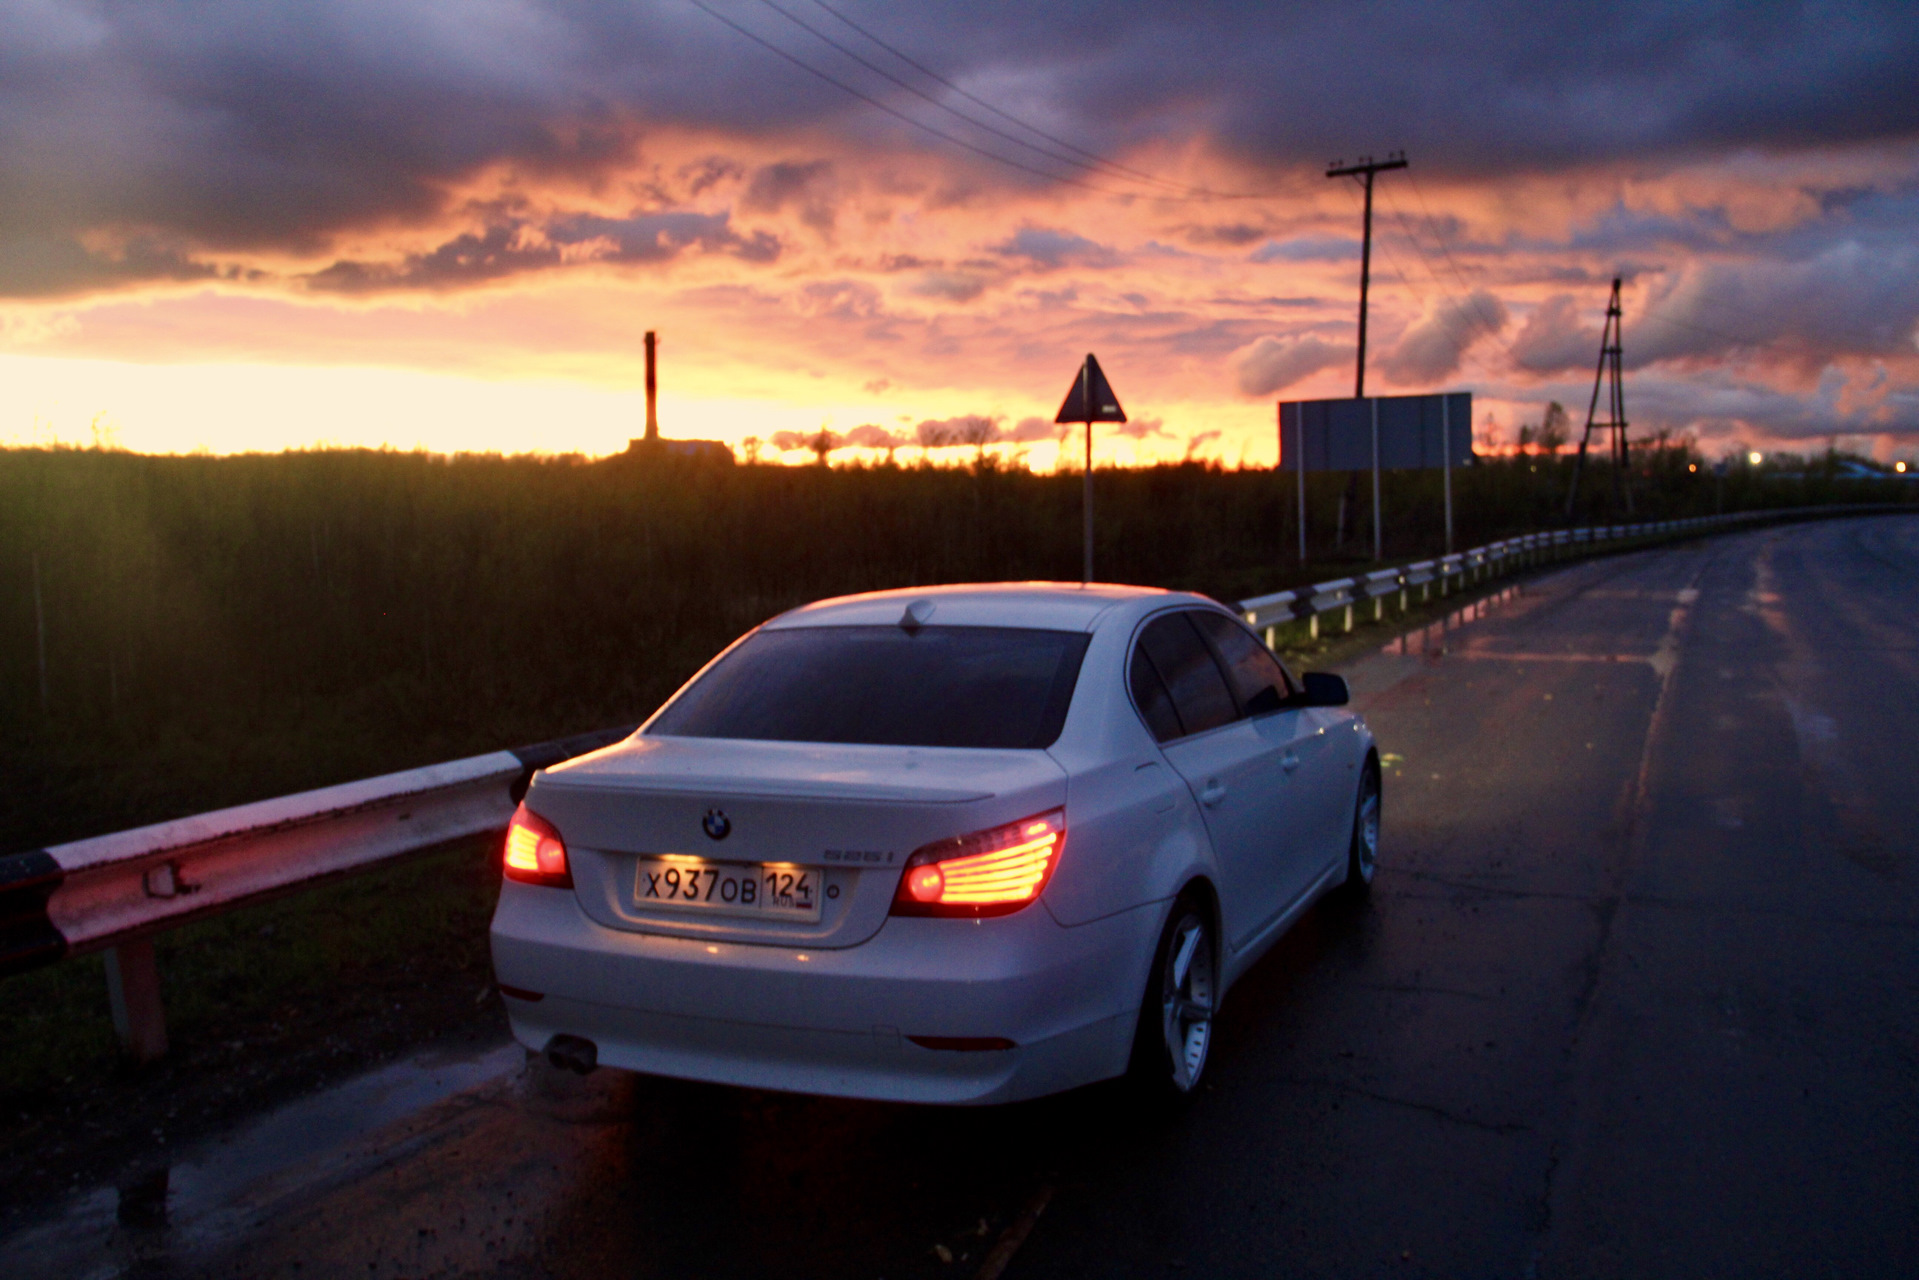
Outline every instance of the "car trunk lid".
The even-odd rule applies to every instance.
[[[871,937],[885,921],[906,857],[925,844],[1009,822],[1065,803],[1065,773],[1045,751],[877,746],[640,736],[536,775],[526,804],[557,827],[566,841],[579,901],[591,919],[612,928],[711,940],[825,948],[852,946]],[[783,919],[646,903],[643,859],[696,858],[734,868],[770,863],[805,869],[818,879],[819,920]]]

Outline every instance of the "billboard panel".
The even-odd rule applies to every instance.
[[[1470,391],[1422,395],[1284,402],[1279,404],[1280,470],[1297,470],[1302,448],[1306,471],[1359,471],[1373,468],[1373,405],[1378,408],[1379,448],[1378,464],[1382,470],[1437,468],[1446,465],[1449,443],[1451,465],[1460,466],[1472,458],[1472,396]]]

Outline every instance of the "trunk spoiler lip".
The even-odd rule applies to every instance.
[[[655,795],[680,795],[701,800],[783,800],[808,799],[877,804],[919,803],[926,804],[965,804],[993,798],[998,792],[987,790],[867,783],[827,784],[798,781],[785,785],[769,780],[751,782],[734,775],[647,776],[643,775],[556,775],[542,772],[536,780],[539,791],[622,792]]]
[[[1048,749],[994,748],[893,747],[876,744],[750,743],[737,760],[718,759],[696,745],[718,740],[663,737],[643,743],[630,738],[590,757],[542,770],[535,777],[538,790],[685,796],[704,799],[782,800],[825,800],[851,803],[960,805],[987,800],[1005,792],[1007,784],[1022,785],[1038,780],[1029,769],[1063,783],[1068,772]]]

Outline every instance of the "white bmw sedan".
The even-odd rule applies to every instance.
[[[719,654],[624,742],[537,773],[509,830],[491,941],[496,974],[518,1040],[579,1071],[601,1064],[647,1073],[814,1094],[933,1103],[998,1103],[1042,1095],[1134,1071],[1178,1092],[1200,1081],[1219,1002],[1235,980],[1321,895],[1341,885],[1362,893],[1373,875],[1380,823],[1380,772],[1372,736],[1336,675],[1293,677],[1235,616],[1206,597],[1129,587],[1007,584],[884,592],[823,601],[773,618]]]

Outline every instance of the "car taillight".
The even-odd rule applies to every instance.
[[[1038,898],[1058,860],[1065,834],[1062,809],[991,829],[927,846],[910,855],[891,910],[894,915],[976,917],[1009,914]]]
[[[529,810],[521,802],[511,819],[507,830],[502,871],[506,878],[526,883],[571,889],[573,884],[564,843],[559,831],[549,822]]]

